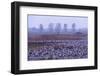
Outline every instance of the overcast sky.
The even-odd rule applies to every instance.
[[[76,25],[76,29],[85,28],[89,27],[88,26],[88,17],[80,16],[50,16],[36,15],[28,15],[28,28],[31,28],[36,27],[34,28],[39,28],[39,25],[42,24],[43,24],[44,29],[45,28],[48,28],[49,23],[54,23],[54,28],[56,24],[57,23],[61,23],[61,27],[63,28],[63,25],[66,24],[67,24],[68,28],[68,29],[72,28],[72,24],[75,23]]]

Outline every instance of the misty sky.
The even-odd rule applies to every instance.
[[[72,24],[75,23],[76,25],[76,29],[87,28],[88,28],[88,17],[80,16],[53,16],[39,15],[28,15],[28,28],[34,28],[32,27],[39,28],[39,25],[42,24],[43,24],[44,29],[45,28],[48,28],[49,23],[54,23],[54,28],[56,24],[57,23],[61,23],[61,27],[63,28],[63,25],[66,24],[67,24],[68,29],[72,28]]]

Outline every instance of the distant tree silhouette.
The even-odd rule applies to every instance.
[[[53,23],[49,23],[48,28],[49,32],[53,32],[53,26],[54,24]]]
[[[57,23],[55,28],[55,32],[58,34],[60,34],[61,28],[61,24],[59,23]]]
[[[67,32],[67,24],[64,24],[64,29],[63,27],[64,32]]]
[[[43,29],[43,24],[40,24],[40,32],[43,32],[44,28]]]
[[[72,31],[75,32],[76,28],[76,24],[74,22],[72,25]]]

